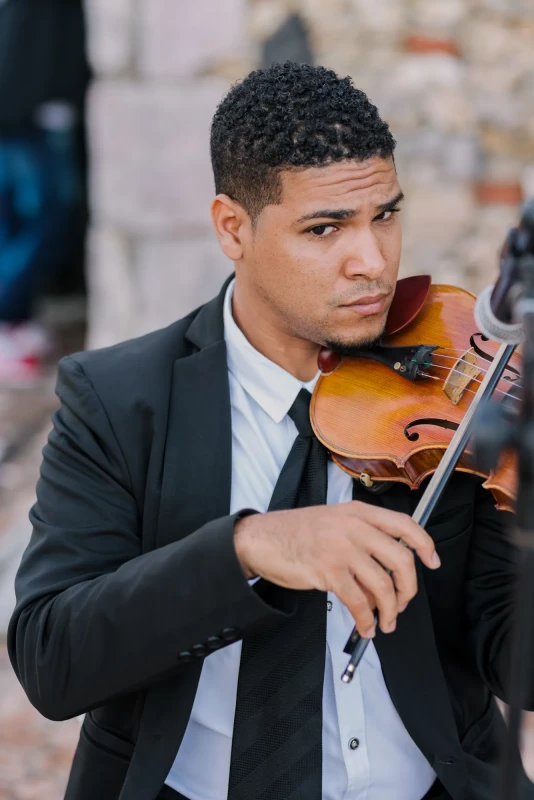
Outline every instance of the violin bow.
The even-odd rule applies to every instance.
[[[465,415],[441,460],[411,518],[424,529],[457,464],[473,432],[473,422],[478,411],[491,397],[501,378],[509,360],[516,348],[516,344],[502,344],[499,349]],[[350,683],[371,639],[367,639],[360,635],[355,627],[343,651],[351,657],[341,678],[344,683]],[[378,627],[378,612],[375,612],[375,623]]]

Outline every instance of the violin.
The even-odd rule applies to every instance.
[[[432,285],[430,276],[414,276],[399,281],[389,314],[384,338],[380,346],[347,359],[325,348],[319,355],[320,376],[310,403],[310,417],[315,434],[329,451],[334,462],[369,489],[377,483],[401,482],[415,490],[436,469],[474,398],[490,365],[494,363],[500,346],[477,331],[474,319],[475,295],[465,290],[449,285]],[[505,454],[496,471],[484,472],[476,462],[472,447],[467,445],[454,469],[484,477],[484,487],[492,492],[498,509],[512,511],[516,491],[516,470],[514,456]],[[511,413],[518,407],[522,358],[514,351],[493,393]]]
[[[325,348],[321,351],[318,362],[321,373],[310,402],[310,419],[315,434],[329,451],[334,462],[369,489],[382,488],[389,483],[401,482],[416,490],[428,476],[433,475],[412,518],[424,528],[454,469],[485,478],[484,487],[492,492],[499,510],[512,510],[517,488],[516,455],[504,452],[496,468],[485,472],[476,461],[470,442],[473,420],[478,407],[493,395],[500,397],[507,414],[517,413],[520,401],[521,358],[513,345],[497,345],[478,331],[474,318],[475,295],[465,290],[448,285],[432,285],[430,276],[415,276],[398,281],[384,337],[380,344],[353,357],[346,357]],[[344,649],[351,659],[341,679],[350,682],[369,642],[354,629]]]

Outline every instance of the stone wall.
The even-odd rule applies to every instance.
[[[89,100],[92,229],[89,240],[90,347],[106,345],[170,323],[213,295],[233,266],[220,252],[210,225],[209,207],[213,194],[209,149],[209,126],[216,106],[231,83],[247,72],[246,54],[248,49],[245,0],[92,0],[87,0],[90,57],[97,75]]]
[[[534,4],[529,0],[197,0],[87,0],[90,53],[97,77],[90,99],[92,233],[89,246],[90,346],[100,346],[164,325],[212,295],[232,266],[220,253],[210,226],[209,205],[213,191],[208,148],[209,124],[217,102],[232,82],[263,61],[266,41],[275,35],[289,15],[297,13],[305,24],[315,62],[352,76],[356,85],[366,91],[391,125],[398,144],[397,163],[406,198],[403,274],[430,272],[436,279],[476,290],[495,278],[497,253],[507,230],[517,220],[521,199],[534,193]]]

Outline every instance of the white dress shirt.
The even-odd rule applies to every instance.
[[[347,685],[340,680],[347,663],[343,649],[355,622],[348,610],[333,594],[328,593],[327,636],[323,706],[323,800],[421,800],[435,780],[435,773],[406,730],[389,696],[375,647],[370,644],[352,682]],[[232,419],[232,455],[231,514],[245,507],[266,512],[281,469],[297,435],[296,427],[287,414],[302,387],[312,391],[318,377],[305,385],[254,349],[233,320],[231,301],[233,288],[231,283],[226,296],[224,314],[225,338],[227,347]],[[226,800],[230,765],[231,744],[242,642],[237,642],[206,657],[190,718],[182,743],[166,783],[191,800]],[[352,478],[329,461],[327,503],[333,504],[352,500]]]

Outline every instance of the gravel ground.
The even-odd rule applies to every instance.
[[[12,670],[4,642],[0,648],[0,800],[62,800],[74,751],[79,735],[79,724],[77,720],[65,722],[51,722],[42,717],[29,703]]]

